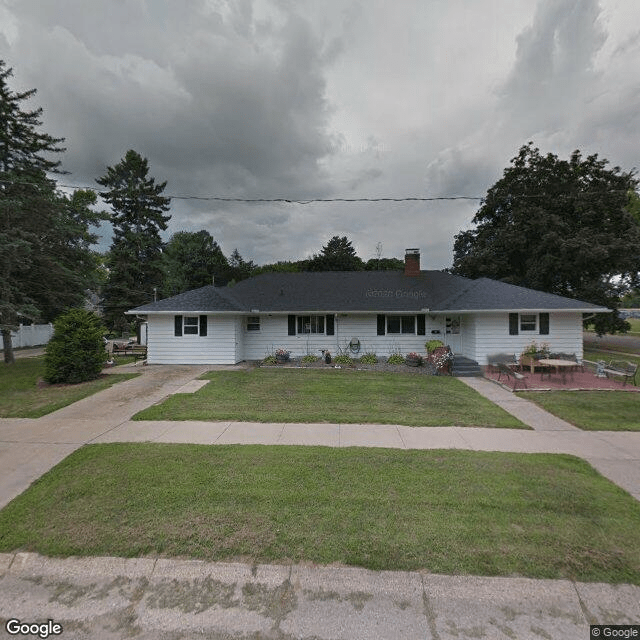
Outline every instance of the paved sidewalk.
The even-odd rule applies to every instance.
[[[0,618],[31,622],[49,619],[62,625],[62,638],[107,640],[133,637],[143,640],[205,639],[366,640],[493,638],[587,640],[590,624],[627,624],[640,622],[640,587],[551,580],[436,575],[418,572],[370,571],[356,568],[304,566],[256,565],[161,559],[87,558],[68,560],[46,558],[32,553],[0,554]]]

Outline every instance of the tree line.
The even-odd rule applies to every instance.
[[[106,325],[117,332],[126,329],[125,311],[151,301],[210,284],[226,286],[253,275],[269,272],[402,269],[402,259],[377,257],[366,262],[357,255],[349,238],[334,236],[315,255],[303,260],[277,262],[260,266],[243,258],[236,248],[228,258],[208,231],[178,231],[165,243],[161,236],[170,222],[170,198],[164,195],[166,184],[151,177],[148,160],[132,149],[95,180],[102,190],[77,189],[70,195],[60,191],[54,178],[64,173],[57,157],[64,152],[64,140],[42,132],[42,109],[26,110],[22,105],[37,91],[15,92],[8,85],[13,72],[0,60],[0,320],[5,362],[13,361],[10,332],[22,321],[53,320],[65,309],[82,306],[87,291],[100,291]],[[474,227],[455,236],[452,273],[474,278],[484,276],[609,307],[611,312],[588,319],[599,333],[623,330],[628,326],[615,314],[623,295],[637,300],[640,283],[640,200],[634,171],[626,172],[593,155],[585,158],[576,150],[567,161],[541,152],[530,143],[522,147],[501,178],[488,192],[473,220]],[[97,242],[96,228],[105,220],[112,222],[113,240],[105,257],[94,249]],[[110,207],[110,211],[97,210],[98,194]]]

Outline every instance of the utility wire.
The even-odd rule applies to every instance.
[[[487,196],[418,196],[396,197],[370,197],[348,198],[341,197],[331,198],[310,198],[306,199],[284,198],[250,198],[223,196],[217,196],[175,195],[167,194],[162,196],[174,200],[188,200],[245,203],[274,203],[297,204],[303,205],[315,203],[346,203],[369,202],[421,202],[444,201],[480,201],[485,200]],[[627,193],[627,190],[622,189],[618,190],[586,191],[569,194],[555,194],[559,197],[566,195],[579,195],[613,193]],[[536,194],[514,194],[512,198],[536,198],[550,195],[546,193]],[[59,187],[71,189],[86,189],[96,191],[95,187],[74,185],[58,184]],[[37,185],[27,182],[0,180],[0,184],[28,184],[38,189]]]

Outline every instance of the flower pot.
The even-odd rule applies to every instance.
[[[289,357],[288,355],[284,356],[276,355],[276,362],[279,364],[283,364],[289,361]]]
[[[412,358],[406,358],[405,361],[406,365],[412,367],[417,367],[421,365],[421,361],[420,359]]]

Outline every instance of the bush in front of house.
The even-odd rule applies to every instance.
[[[106,331],[100,318],[94,313],[81,309],[72,309],[58,317],[54,324],[54,333],[45,350],[45,369],[44,380],[49,383],[78,383],[98,378],[108,357],[105,347],[103,336]]]
[[[388,357],[387,362],[388,364],[395,365],[400,365],[405,364],[405,357],[400,353],[393,353]]]
[[[307,354],[301,358],[301,362],[304,363],[314,363],[319,361],[320,357],[314,354]]]
[[[341,365],[351,365],[353,364],[353,360],[349,355],[345,354],[339,354],[333,359],[336,364]]]
[[[377,355],[373,352],[368,352],[361,356],[360,361],[361,364],[364,364],[373,365],[378,363],[378,359]]]

